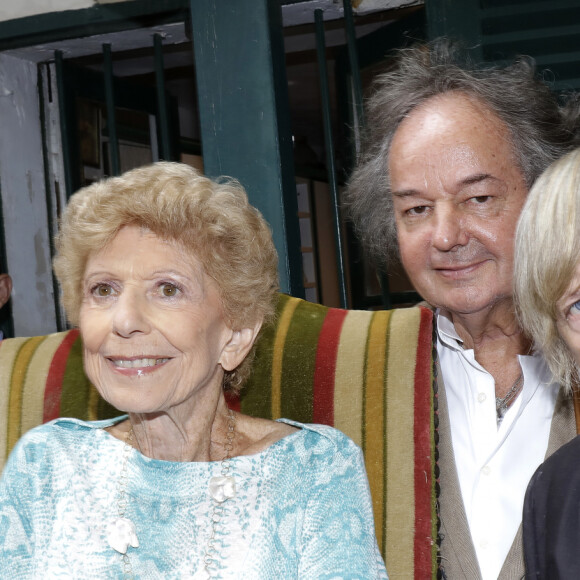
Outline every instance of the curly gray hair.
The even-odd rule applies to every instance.
[[[505,68],[492,67],[478,68],[464,55],[459,46],[445,39],[439,39],[428,44],[418,45],[400,50],[391,69],[375,78],[372,95],[367,104],[367,125],[357,166],[350,177],[344,196],[344,204],[355,226],[355,230],[372,258],[380,265],[398,257],[398,247],[388,168],[388,156],[393,137],[402,120],[416,108],[435,96],[454,91],[463,93],[475,101],[480,101],[503,121],[509,130],[515,155],[529,188],[549,164],[580,143],[578,129],[580,108],[578,99],[569,99],[565,106],[560,106],[556,97],[545,82],[536,74],[533,59],[521,57]]]

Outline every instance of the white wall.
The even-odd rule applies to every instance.
[[[106,4],[121,1],[123,0],[0,0],[0,21],[9,20],[38,14],[78,9],[88,8],[96,4]]]
[[[0,53],[0,187],[4,215],[8,269],[13,279],[12,306],[16,336],[32,336],[56,331],[56,323],[51,266],[41,129],[37,79],[38,73],[36,64]]]

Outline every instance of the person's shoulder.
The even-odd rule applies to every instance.
[[[279,421],[295,427],[299,430],[295,436],[302,444],[307,449],[311,449],[314,453],[327,452],[333,451],[339,453],[347,455],[353,454],[357,455],[361,453],[360,447],[354,441],[341,431],[328,425],[303,423],[287,419],[280,419]]]
[[[368,495],[368,480],[361,448],[350,438],[338,429],[323,424],[306,424],[293,421],[287,421],[300,430],[287,438],[285,444],[281,446],[276,454],[278,461],[283,455],[283,462],[276,461],[284,465],[282,469],[288,475],[289,479],[301,482],[303,492],[309,497],[313,488],[324,494],[333,489],[341,489],[346,493],[356,493],[361,496],[355,501],[371,504]]]
[[[79,419],[62,417],[64,418],[57,418],[37,426],[24,433],[15,445],[14,454],[24,453],[27,459],[34,461],[39,461],[41,456],[50,448],[65,446],[71,442],[75,442],[86,434],[95,432],[113,424],[121,418],[98,421],[87,421]]]
[[[30,429],[22,436],[22,440],[36,439],[45,437],[49,437],[54,434],[64,433],[85,432],[90,432],[108,427],[125,418],[125,416],[112,419],[89,421],[81,419],[69,417],[59,417]]]
[[[84,461],[102,442],[107,440],[103,435],[103,429],[118,420],[124,420],[122,418],[102,421],[86,421],[74,418],[58,418],[45,423],[31,429],[22,435],[12,450],[4,467],[4,473],[11,473],[18,472],[25,473],[31,478],[38,476],[44,477],[47,473],[58,471],[64,478],[66,474],[71,475],[76,469],[79,463]]]
[[[552,494],[554,490],[568,489],[573,487],[580,488],[580,470],[578,467],[580,460],[580,436],[577,436],[558,449],[537,468],[530,482],[530,488],[533,489],[535,494]]]
[[[578,464],[580,460],[580,435],[577,435],[567,443],[555,451],[551,456],[546,459],[542,465],[544,469],[548,468],[556,473],[562,473],[562,470],[571,470],[580,472],[578,468]]]

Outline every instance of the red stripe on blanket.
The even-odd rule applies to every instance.
[[[71,348],[79,336],[79,331],[75,328],[67,334],[56,351],[51,363],[44,394],[44,401],[43,422],[47,422],[60,416],[60,409],[62,389],[62,385],[68,358]]]
[[[433,577],[434,564],[433,557],[433,517],[432,502],[433,478],[432,435],[431,431],[432,419],[432,380],[431,376],[432,354],[432,325],[433,315],[432,311],[426,308],[421,308],[421,316],[418,343],[416,357],[415,380],[415,408],[414,431],[415,461],[414,483],[415,487],[415,535],[414,539],[415,563],[415,580],[422,580]]]
[[[334,380],[336,368],[336,363],[342,325],[348,312],[341,309],[332,308],[327,311],[318,339],[313,384],[313,422],[334,426]]]

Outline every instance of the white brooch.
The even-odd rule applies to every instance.
[[[209,491],[212,498],[217,502],[221,503],[236,496],[236,490],[235,479],[231,476],[213,476],[209,482]]]
[[[135,548],[139,547],[139,542],[136,533],[136,529],[134,523],[130,520],[123,517],[118,517],[107,524],[106,531],[107,540],[110,547],[122,554],[126,554],[127,550],[129,546]]]

